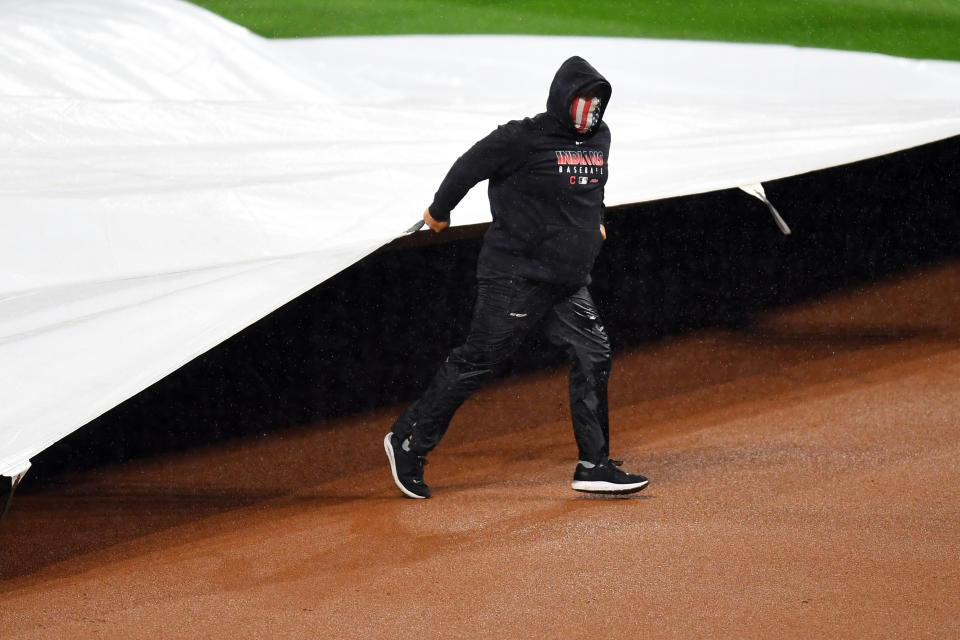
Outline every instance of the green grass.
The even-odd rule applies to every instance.
[[[960,0],[595,0],[591,2],[553,0],[193,0],[197,3],[266,37],[284,37],[427,33],[440,34],[481,33],[619,36],[778,43],[879,52],[908,57],[960,60]]]

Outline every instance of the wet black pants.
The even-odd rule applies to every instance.
[[[604,461],[609,457],[609,439],[607,386],[610,370],[610,345],[587,287],[570,287],[517,278],[481,278],[469,333],[464,344],[452,351],[438,370],[424,394],[399,417],[391,430],[402,439],[412,435],[410,449],[424,455],[436,446],[446,431],[455,412],[469,396],[494,375],[496,368],[512,355],[530,329],[542,320],[550,342],[563,348],[571,363],[569,390],[573,426],[580,459],[596,463]]]

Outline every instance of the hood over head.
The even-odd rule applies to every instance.
[[[597,114],[597,125],[602,121],[603,114],[611,96],[612,89],[610,83],[592,66],[584,59],[578,56],[573,56],[565,61],[558,70],[552,82],[547,102],[547,112],[575,131],[577,131],[572,110],[574,97],[592,94],[600,98]]]

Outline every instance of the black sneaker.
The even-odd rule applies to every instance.
[[[396,485],[407,497],[421,499],[430,497],[430,491],[423,481],[423,468],[426,463],[426,458],[402,449],[402,441],[391,431],[384,437],[384,446],[390,465],[393,478]]]
[[[604,463],[598,464],[588,468],[581,461],[577,466],[572,484],[572,489],[583,492],[609,494],[625,494],[637,492],[645,488],[650,481],[642,475],[629,474],[618,468],[623,462],[611,459]]]

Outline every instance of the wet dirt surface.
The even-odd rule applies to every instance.
[[[392,485],[381,442],[400,406],[299,428],[57,477],[52,485],[19,495],[0,529],[0,638],[259,637],[349,638],[570,637],[587,633],[608,637],[960,637],[960,263],[954,262],[762,314],[739,330],[706,330],[615,353],[611,387],[612,453],[652,480],[647,490],[626,498],[598,499],[569,490],[576,455],[566,405],[566,374],[561,369],[509,378],[484,389],[463,407],[425,472],[435,497],[425,501],[405,500]]]

